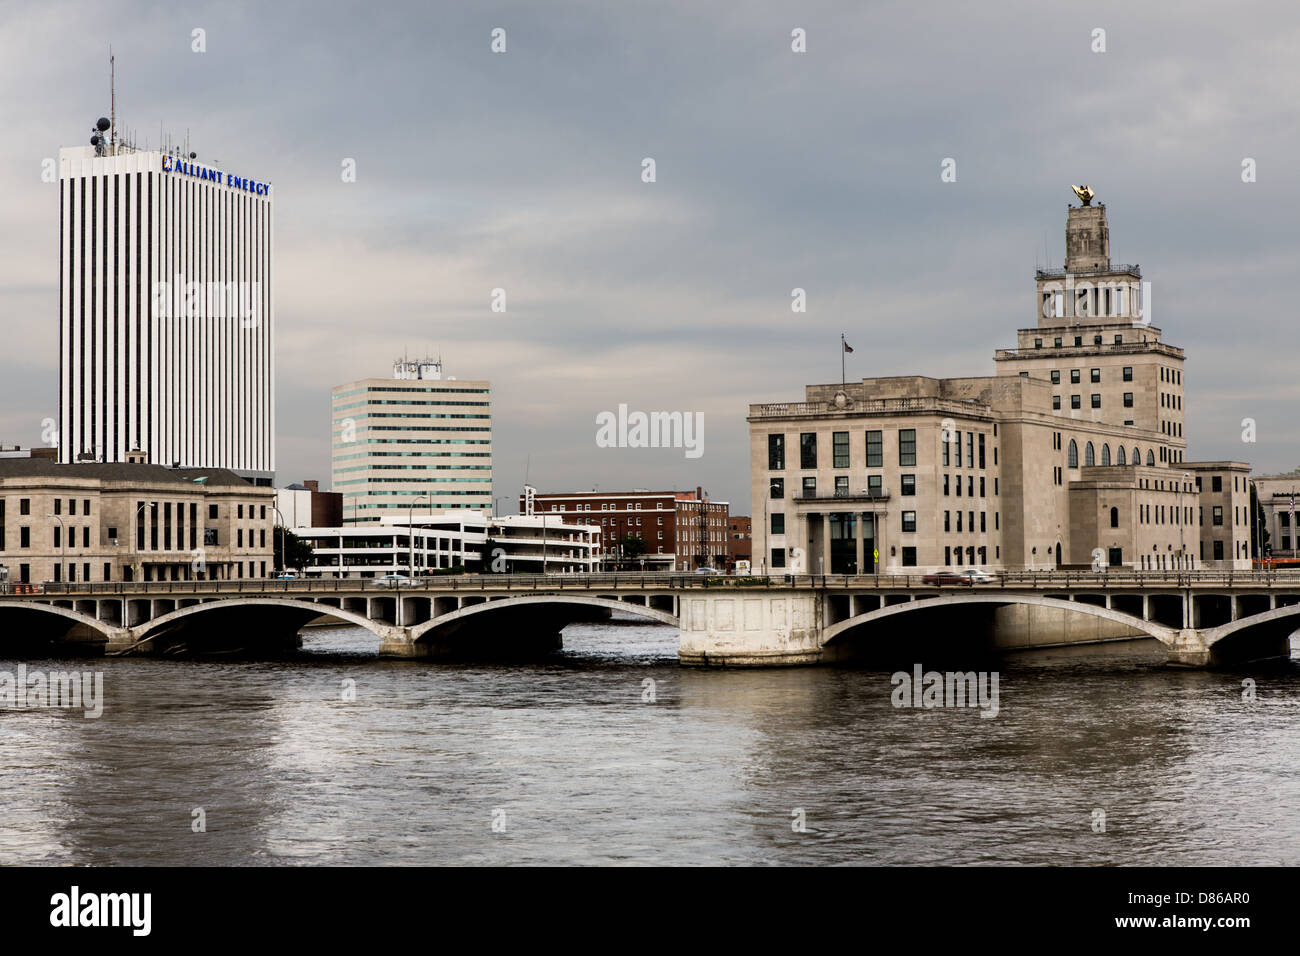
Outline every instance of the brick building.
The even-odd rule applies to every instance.
[[[728,502],[710,501],[698,486],[694,491],[573,492],[537,493],[534,498],[534,514],[556,514],[566,523],[600,526],[601,544],[607,567],[643,567],[648,570],[693,570],[700,567],[726,567],[728,552]],[[645,545],[645,554],[634,558],[619,554],[619,540],[629,536],[641,538]],[[525,497],[520,495],[520,512],[526,511]]]

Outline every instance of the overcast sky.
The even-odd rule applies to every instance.
[[[1114,261],[1141,263],[1166,342],[1185,348],[1188,459],[1248,459],[1261,474],[1298,465],[1296,314],[1286,295],[1297,266],[1300,10],[1268,3],[817,2],[237,3],[0,3],[0,81],[5,89],[0,164],[0,309],[6,346],[0,353],[0,442],[39,445],[42,419],[57,416],[57,186],[41,183],[41,160],[85,141],[95,117],[109,113],[107,47],[117,54],[118,122],[155,146],[162,128],[223,169],[275,184],[278,481],[329,480],[329,388],[346,380],[385,375],[402,352],[442,354],[447,374],[493,382],[496,495],[516,496],[526,473],[541,490],[703,487],[741,514],[748,509],[747,404],[801,399],[804,384],[839,380],[841,331],[853,347],[847,375],[993,375],[992,350],[1015,345],[1015,330],[1035,323],[1034,266],[1061,263],[1070,183],[1089,183],[1108,210]],[[688,459],[682,450],[597,448],[595,416],[622,403],[634,410],[704,413],[704,456]],[[790,311],[792,288],[807,290],[807,314]],[[1258,421],[1258,443],[1241,442],[1244,417]],[[492,289],[506,289],[506,313],[491,312]],[[793,29],[806,30],[807,53],[791,51]],[[941,182],[941,162],[955,159],[957,182]],[[1243,159],[1256,160],[1257,182],[1242,183]],[[492,29],[505,29],[506,52],[492,53]],[[641,181],[645,157],[656,160],[656,182]],[[194,29],[205,30],[206,53],[192,52]],[[341,177],[344,160],[356,160],[356,182]],[[1093,52],[1095,28],[1105,29],[1105,53]]]

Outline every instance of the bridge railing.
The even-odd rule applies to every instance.
[[[947,579],[929,573],[846,575],[822,575],[771,573],[742,576],[713,576],[672,572],[623,572],[592,574],[480,574],[416,578],[394,584],[378,579],[354,578],[246,579],[227,581],[179,581],[0,584],[0,595],[25,596],[80,596],[239,595],[316,595],[342,592],[381,595],[438,591],[637,590],[684,590],[726,588],[742,591],[753,588],[782,587],[801,589],[896,589],[971,588],[977,589],[1134,588],[1233,586],[1300,586],[1300,569],[1141,571],[1109,568],[1100,572],[1073,570],[1019,570],[988,572],[991,580]]]

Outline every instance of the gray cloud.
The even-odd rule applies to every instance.
[[[0,77],[11,92],[0,158],[6,227],[0,235],[0,308],[8,343],[0,440],[35,443],[57,396],[56,192],[39,181],[40,160],[80,141],[107,106],[106,45],[117,52],[120,117],[156,145],[160,124],[224,167],[276,183],[279,463],[283,480],[328,476],[328,391],[334,383],[383,373],[401,351],[441,350],[451,374],[495,383],[497,495],[516,495],[526,467],[541,488],[703,486],[747,511],[747,403],[800,397],[803,384],[837,379],[841,329],[855,348],[848,374],[992,374],[992,352],[1033,321],[1033,266],[1061,259],[1068,183],[1088,181],[1109,208],[1115,259],[1142,263],[1167,340],[1186,349],[1189,456],[1250,459],[1263,472],[1300,462],[1292,409],[1294,370],[1284,351],[1293,323],[1285,291],[1298,248],[1293,227],[1297,13],[1257,2],[1199,9],[1172,2],[1091,5],[847,3],[649,4],[223,4],[195,7],[125,3],[0,9]],[[705,412],[706,455],[695,462],[671,450],[597,449],[594,415],[617,406]],[[1242,184],[1239,165],[1247,155],[1259,161],[1259,182]],[[1259,420],[1259,444],[1240,443],[1240,420]],[[808,289],[809,313],[790,313],[790,289]],[[508,53],[489,53],[489,30],[507,29]],[[790,29],[807,29],[808,53],[789,52]],[[507,289],[509,312],[488,311],[492,288]],[[1106,28],[1108,53],[1089,52],[1092,28]],[[939,182],[942,158],[957,159],[958,182]],[[189,52],[192,28],[206,29],[208,53]],[[658,182],[639,181],[644,156],[656,158]],[[343,158],[357,160],[357,183],[340,182]]]

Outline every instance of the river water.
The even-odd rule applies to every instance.
[[[1133,664],[1003,665],[999,673],[999,711],[991,720],[970,708],[894,708],[888,671],[824,668],[718,672],[678,668],[675,629],[618,621],[567,628],[564,651],[542,664],[462,664],[378,660],[373,637],[359,628],[308,629],[302,654],[286,660],[201,662],[136,658],[24,662],[28,670],[93,669],[104,673],[104,712],[97,720],[72,710],[0,709],[0,862],[12,864],[170,865],[175,864],[1300,864],[1300,660],[1218,674]],[[1254,680],[1255,700],[1242,699],[1244,680]]]

